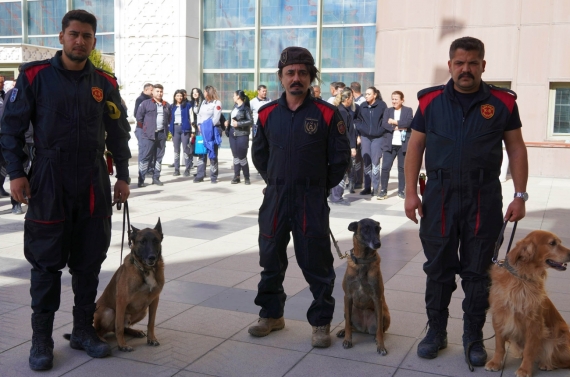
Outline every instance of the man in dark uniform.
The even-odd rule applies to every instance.
[[[339,183],[343,177],[350,161],[350,149],[346,126],[336,107],[309,95],[310,83],[318,79],[318,71],[309,50],[299,47],[287,47],[281,54],[278,66],[278,77],[285,91],[280,99],[271,102],[260,109],[258,121],[253,132],[252,161],[267,185],[263,202],[259,212],[259,233],[260,264],[263,269],[255,303],[261,307],[258,324],[249,328],[249,333],[254,336],[265,336],[284,327],[283,313],[286,295],[282,286],[288,262],[286,250],[292,232],[297,261],[309,285],[314,298],[307,314],[308,321],[313,326],[312,345],[316,347],[328,347],[330,343],[330,325],[334,309],[334,299],[332,295],[335,275],[329,237],[329,208],[327,204],[328,191]]]
[[[502,196],[499,176],[501,168],[503,139],[507,149],[516,196],[505,211],[504,220],[517,221],[524,217],[528,171],[527,151],[523,140],[515,93],[488,85],[480,79],[485,68],[484,44],[476,38],[464,37],[456,40],[451,44],[448,65],[452,77],[447,84],[419,91],[419,106],[411,126],[414,131],[409,142],[405,163],[406,190],[405,209],[407,217],[417,223],[416,208],[421,218],[420,236],[427,260],[423,267],[427,277],[425,297],[429,328],[425,337],[418,345],[417,354],[423,358],[436,358],[440,349],[447,347],[447,331],[448,308],[452,293],[456,288],[456,274],[460,275],[465,296],[463,301],[464,321],[463,343],[466,356],[474,366],[484,366],[487,356],[483,342],[475,342],[467,356],[468,343],[483,340],[482,330],[488,306],[489,269],[494,251],[494,246],[502,226]],[[424,151],[428,179],[422,202],[418,197],[417,184]]]
[[[112,200],[124,202],[129,197],[128,143],[130,127],[122,111],[116,78],[95,68],[88,58],[96,43],[95,37],[97,22],[95,16],[83,10],[72,10],[63,17],[59,40],[63,47],[52,59],[30,63],[23,67],[5,108],[0,135],[0,144],[7,163],[11,193],[17,201],[28,204],[24,229],[24,253],[31,266],[32,327],[33,334],[29,360],[30,368],[34,370],[50,369],[53,364],[53,344],[52,333],[54,314],[60,307],[61,271],[67,264],[72,275],[72,286],[74,294],[73,327],[70,342],[71,348],[84,349],[91,357],[104,357],[110,353],[110,346],[98,337],[93,327],[93,318],[100,269],[110,243],[111,228]],[[24,135],[31,121],[33,125],[36,153],[29,183],[24,171]],[[106,146],[112,152],[117,170],[113,199],[108,172],[103,155]]]

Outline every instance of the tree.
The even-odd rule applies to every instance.
[[[114,67],[106,61],[103,59],[102,54],[99,50],[95,49],[93,49],[89,57],[89,58],[94,66],[110,73],[114,74]]]

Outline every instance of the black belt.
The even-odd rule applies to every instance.
[[[69,161],[72,155],[68,152],[62,151],[58,148],[54,149],[48,149],[36,148],[35,156],[44,158],[53,159],[59,162],[65,161]],[[99,156],[103,157],[103,152],[98,150],[86,151],[88,152],[83,151],[75,155],[78,159],[85,160],[91,160]]]
[[[469,177],[473,180],[485,181],[491,178],[498,178],[501,172],[495,171],[480,169],[478,170],[474,170],[469,172]],[[451,172],[448,171],[438,170],[427,172],[427,179],[451,179]]]
[[[312,179],[308,178],[304,179],[300,178],[302,179],[296,179],[293,181],[295,185],[306,186],[311,186],[326,187],[326,180],[322,179]],[[279,178],[271,178],[267,180],[267,184],[270,185],[285,185],[286,183],[287,182],[283,179]]]

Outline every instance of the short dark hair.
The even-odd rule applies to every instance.
[[[463,37],[457,39],[453,41],[450,47],[449,56],[450,60],[453,59],[456,49],[462,49],[466,51],[478,51],[480,59],[484,59],[485,51],[484,45],[482,41],[476,38],[470,37]]]
[[[154,84],[153,87],[153,89],[157,88],[163,90],[164,90],[163,86],[160,84]]]
[[[257,91],[258,91],[262,89],[267,89],[267,87],[265,85],[261,84],[259,86],[258,84]]]
[[[357,82],[352,82],[350,85],[351,89],[355,92],[360,93],[361,91],[361,84]]]
[[[397,90],[393,92],[392,91],[392,95],[398,95],[402,101],[403,99],[404,101],[404,95],[402,91]]]
[[[145,83],[143,89],[145,90],[149,87],[153,87],[153,84],[149,83]]]
[[[332,82],[330,83],[330,87],[331,87],[335,88],[338,83],[336,82]]]
[[[97,21],[96,17],[92,14],[82,9],[76,9],[70,11],[66,13],[62,19],[62,32],[65,32],[65,30],[69,25],[73,21],[78,21],[82,23],[86,23],[92,26],[94,35],[96,33],[97,25]]]
[[[341,82],[337,82],[335,86],[335,90],[340,89],[338,88],[343,89],[346,87],[345,83]]]

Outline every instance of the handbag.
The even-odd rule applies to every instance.
[[[197,155],[202,155],[207,153],[207,149],[204,144],[204,141],[202,135],[197,135],[195,139],[195,149],[194,153]]]

